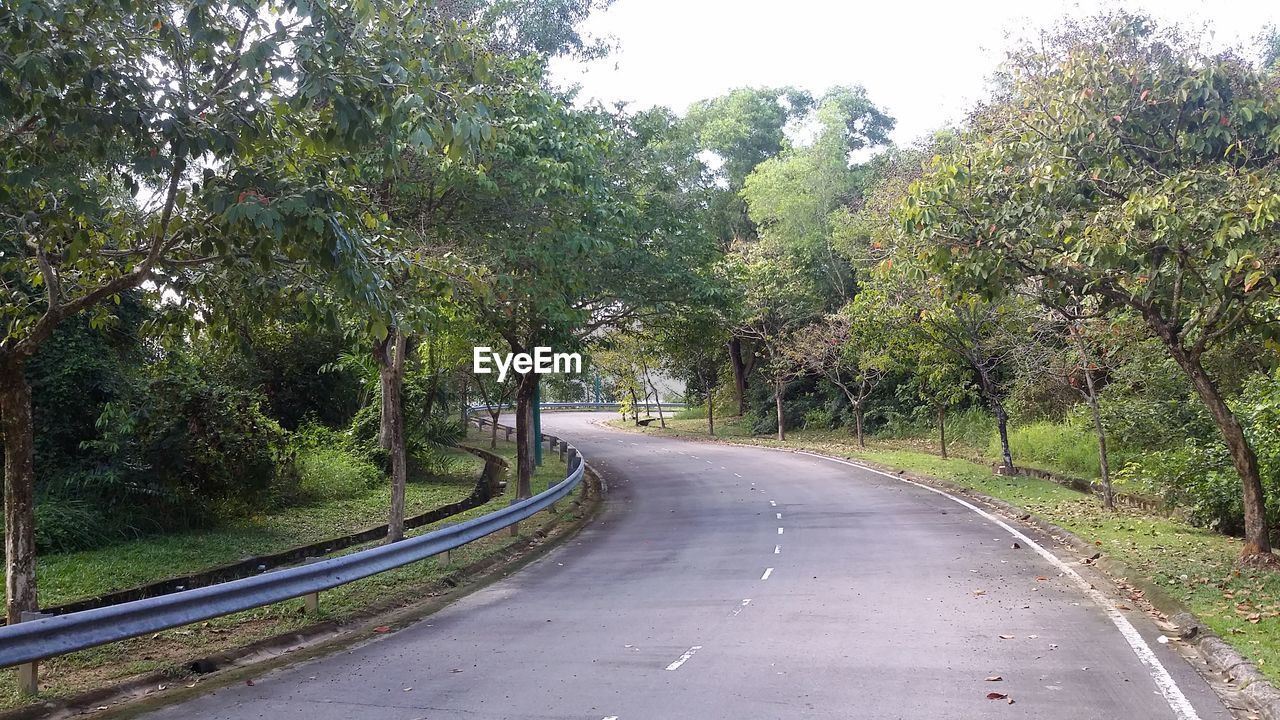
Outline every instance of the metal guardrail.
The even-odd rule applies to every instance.
[[[313,594],[441,554],[518,523],[555,504],[582,482],[586,464],[576,450],[568,446],[568,477],[542,493],[480,517],[418,536],[338,557],[190,590],[95,609],[32,620],[0,628],[0,667],[33,663],[39,660]],[[30,682],[34,686],[33,665]]]
[[[545,402],[540,404],[540,408],[546,410],[580,409],[593,410],[618,410],[623,404],[615,402]],[[687,404],[682,402],[662,402],[660,407],[681,409],[685,408]],[[472,413],[489,411],[491,406],[479,405],[468,406],[468,413]],[[659,403],[647,402],[636,406],[647,411],[659,407]],[[507,402],[495,407],[508,408],[514,408],[514,403]]]

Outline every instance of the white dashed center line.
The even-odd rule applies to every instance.
[[[784,531],[784,528],[780,527],[779,526],[777,533],[778,535],[782,535]]]
[[[769,500],[770,506],[776,507],[776,502],[773,500]]]
[[[775,545],[774,554],[780,554],[780,545]]]
[[[772,573],[775,568],[769,567],[764,572],[761,577],[761,581],[768,580]]]
[[[782,519],[782,514],[780,513],[776,513],[776,519]]]
[[[665,669],[668,671],[673,671],[677,670],[691,658],[698,650],[702,649],[702,646],[693,646],[675,661],[668,665]]]
[[[731,615],[736,617],[744,608],[750,604],[751,600],[750,598],[742,600],[740,606],[734,609]]]

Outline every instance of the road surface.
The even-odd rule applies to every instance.
[[[1141,612],[1106,610],[1117,602],[1088,591],[1066,566],[1054,565],[1024,537],[941,494],[859,468],[800,454],[695,443],[617,431],[592,424],[601,414],[546,414],[546,430],[571,440],[609,480],[608,505],[596,522],[546,557],[415,625],[333,656],[289,668],[147,715],[152,720],[188,718],[344,720],[673,719],[793,719],[983,718],[1090,719],[1230,718],[1221,701],[1180,655],[1157,641],[1159,633]]]

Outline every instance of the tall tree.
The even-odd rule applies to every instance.
[[[1221,433],[1241,481],[1246,530],[1242,559],[1251,562],[1274,563],[1264,509],[1263,485],[1256,454],[1214,375],[1205,368],[1204,354],[1241,331],[1274,323],[1274,292],[1280,281],[1280,259],[1273,240],[1280,227],[1280,106],[1272,78],[1231,54],[1204,57],[1191,43],[1141,17],[1119,14],[1071,27],[1012,57],[1007,100],[985,111],[955,153],[943,159],[913,193],[903,215],[905,229],[928,242],[930,259],[951,285],[999,293],[1030,278],[1063,300],[1086,298],[1102,312],[1126,307],[1142,319],[1191,381]]]
[[[420,137],[448,143],[451,130],[469,126],[468,92],[441,80],[454,37],[432,27],[411,4],[300,5],[283,1],[136,4],[122,1],[71,4],[34,0],[0,9],[0,215],[4,216],[0,273],[9,300],[0,309],[0,387],[6,459],[7,616],[12,623],[37,606],[34,570],[31,400],[23,367],[63,320],[88,312],[99,318],[125,290],[181,285],[189,294],[198,292],[201,268],[234,264],[242,268],[309,262],[326,271],[342,270],[349,287],[363,284],[352,258],[361,254],[349,158],[389,127],[418,127]]]

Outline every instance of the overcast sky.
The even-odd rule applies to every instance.
[[[824,0],[618,0],[612,8],[589,19],[585,28],[592,34],[615,36],[620,48],[608,59],[587,64],[556,62],[552,73],[565,84],[581,83],[585,98],[632,102],[636,108],[664,105],[682,112],[694,100],[720,95],[735,87],[794,85],[819,93],[832,85],[864,85],[872,99],[897,119],[896,142],[908,143],[930,130],[962,117],[966,108],[983,94],[985,80],[1003,57],[1010,33],[1024,34],[1066,15],[1087,15],[1116,3],[995,0],[938,2],[913,0],[879,0],[872,2]],[[1121,5],[1194,28],[1212,27],[1205,39],[1210,46],[1251,42],[1265,25],[1280,25],[1280,0],[1144,0]]]

